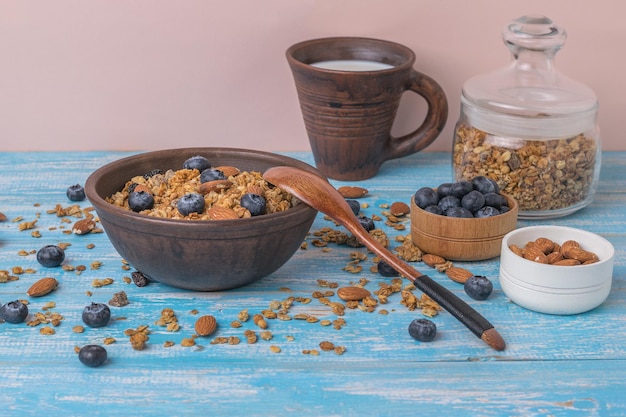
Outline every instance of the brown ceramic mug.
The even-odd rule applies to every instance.
[[[373,177],[385,161],[405,156],[420,151],[436,139],[445,125],[449,108],[444,92],[436,81],[414,69],[415,53],[403,45],[383,40],[354,37],[337,37],[308,40],[291,46],[285,53],[293,75],[308,136],[317,168],[329,178],[352,181]],[[412,91],[423,97],[428,105],[428,111],[421,125],[409,134],[394,138],[390,133],[404,91]]]

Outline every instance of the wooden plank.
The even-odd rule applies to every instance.
[[[626,296],[626,152],[605,152],[598,192],[592,205],[570,216],[548,222],[582,228],[604,235],[617,248],[613,285],[609,299],[598,309],[577,316],[552,316],[535,313],[516,306],[504,296],[497,281],[498,260],[454,263],[494,279],[494,294],[482,303],[468,298],[460,285],[421,263],[414,265],[473,305],[495,325],[509,344],[504,352],[493,352],[444,311],[432,320],[438,325],[438,338],[432,343],[418,343],[409,337],[406,326],[421,315],[402,306],[398,293],[372,313],[348,309],[343,317],[347,324],[339,330],[300,320],[269,320],[274,339],[247,345],[242,331],[248,329],[260,331],[249,321],[240,328],[229,327],[243,308],[257,313],[290,296],[311,298],[313,292],[330,290],[317,283],[321,279],[346,285],[365,277],[372,292],[382,283],[391,281],[368,271],[374,257],[363,248],[330,245],[327,249],[315,247],[310,235],[307,250],[300,250],[281,270],[251,285],[227,292],[193,293],[153,283],[141,289],[122,280],[130,275],[104,233],[79,236],[62,233],[72,225],[45,211],[72,204],[64,197],[67,186],[84,182],[90,172],[105,163],[130,154],[123,152],[0,153],[0,209],[10,220],[0,224],[0,271],[17,267],[37,269],[36,273],[20,275],[17,281],[0,284],[0,303],[26,297],[25,291],[38,278],[54,275],[61,283],[59,290],[45,298],[30,300],[30,313],[40,311],[51,300],[65,319],[52,336],[40,335],[38,327],[0,323],[0,402],[11,416],[46,409],[51,415],[126,414],[132,405],[132,415],[185,415],[211,411],[217,414],[252,415],[412,415],[439,412],[464,415],[626,415],[626,402],[623,398],[626,370]],[[452,180],[449,153],[424,153],[386,163],[377,177],[357,183],[333,182],[337,186],[348,184],[368,187],[366,215],[381,215],[386,205],[398,200],[408,203],[415,189]],[[126,307],[112,308],[115,321],[105,327],[74,334],[71,327],[81,323],[82,308],[92,301],[107,302],[118,291],[126,291],[131,303]],[[19,250],[34,251],[46,243],[69,242],[67,264],[88,266],[83,273],[39,267],[33,255],[19,256]],[[240,345],[213,345],[210,338],[199,338],[195,347],[181,347],[182,340],[193,335],[194,311],[215,315],[220,325],[217,336],[240,336]],[[89,369],[78,362],[73,348],[89,343],[102,343],[106,336],[117,340],[107,347],[110,360],[101,368]],[[146,351],[133,351],[123,331],[147,323],[152,331]],[[290,311],[333,321],[338,317],[314,298],[307,304],[296,302]],[[154,324],[166,306],[175,309],[182,329],[171,333]],[[367,255],[363,272],[353,275],[344,270],[354,251]],[[325,340],[346,348],[344,355],[320,351],[320,355],[303,354]],[[18,215],[25,221],[37,220],[40,239],[18,229]],[[311,231],[336,226],[319,214]],[[403,232],[383,226],[395,246],[394,237],[409,234],[408,222]],[[116,281],[108,287],[93,288],[92,281],[108,277]],[[295,157],[313,163],[309,153],[291,153]],[[92,261],[102,261],[100,269],[90,269]],[[280,346],[281,353],[270,353],[270,345]],[[518,226],[542,223],[524,220]],[[172,348],[163,347],[168,340],[176,342]]]

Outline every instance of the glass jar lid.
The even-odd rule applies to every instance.
[[[495,134],[528,138],[556,138],[575,135],[595,127],[598,103],[594,92],[587,86],[565,76],[554,67],[554,57],[564,44],[567,33],[546,16],[528,15],[511,21],[502,31],[502,38],[514,58],[511,64],[494,72],[473,77],[464,83],[461,101],[469,123],[479,129]]]

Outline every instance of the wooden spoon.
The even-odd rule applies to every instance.
[[[344,198],[325,178],[300,169],[284,166],[269,168],[263,175],[267,181],[289,192],[310,206],[326,214],[345,227],[370,250],[384,260],[401,274],[413,282],[415,286],[430,297],[455,317],[477,336],[492,348],[500,351],[505,349],[505,343],[503,339],[490,322],[485,319],[474,309],[447,289],[430,278],[414,269],[376,241],[361,225]]]

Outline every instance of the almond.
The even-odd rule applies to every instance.
[[[566,251],[571,249],[580,248],[580,244],[576,241],[572,240],[568,240],[561,244],[561,251],[562,253]]]
[[[368,192],[368,190],[364,188],[355,186],[342,186],[338,188],[338,192],[345,198],[359,198],[365,196]]]
[[[524,258],[535,262],[544,263],[548,263],[546,256],[541,249],[534,245],[527,245],[524,251],[523,256]]]
[[[337,294],[342,300],[347,301],[359,301],[371,295],[370,291],[364,288],[355,286],[348,286],[346,287],[342,287],[337,290]]]
[[[574,259],[579,261],[582,263],[596,259],[598,258],[594,253],[587,251],[579,247],[578,248],[570,246],[562,249],[562,254],[565,259]]]
[[[535,246],[539,248],[545,255],[547,255],[554,251],[554,247],[555,245],[553,241],[547,238],[540,237],[534,241]]]
[[[213,333],[217,328],[217,322],[215,317],[211,315],[205,315],[200,317],[196,320],[194,328],[197,335],[202,336],[207,336]]]
[[[445,272],[448,277],[452,280],[459,283],[465,283],[470,277],[474,275],[471,271],[458,267],[449,267]]]
[[[139,184],[135,186],[133,190],[135,192],[144,192],[152,195],[153,194],[152,191],[147,185],[143,184]]]
[[[46,277],[39,280],[34,283],[26,292],[28,296],[35,297],[40,297],[48,294],[56,289],[58,285],[58,281],[54,278],[50,277]]]
[[[510,245],[509,244],[509,249],[515,254],[521,257],[523,257],[523,249],[518,246],[514,244]]]
[[[436,265],[445,263],[446,261],[445,259],[437,255],[431,254],[424,254],[422,257],[422,261],[427,265],[431,267],[433,267]]]
[[[573,259],[563,259],[561,260],[556,262],[551,265],[560,266],[574,266],[582,264],[580,262],[580,261]]]
[[[238,219],[239,217],[237,213],[233,210],[229,208],[225,207],[217,206],[213,206],[206,212],[211,220],[219,220]]]
[[[390,213],[394,216],[400,217],[405,215],[409,213],[410,212],[410,208],[406,203],[402,202],[394,202],[390,207]]]
[[[559,252],[553,252],[547,255],[547,263],[552,264],[553,264],[562,260],[563,260],[563,257],[561,253]]]
[[[240,170],[236,167],[232,166],[220,166],[213,169],[218,170],[222,172],[227,178],[231,176],[235,176],[239,174],[240,174]]]
[[[228,189],[232,186],[232,182],[228,180],[214,180],[203,183],[199,186],[199,192],[203,194],[207,194],[212,191],[217,192]]]
[[[85,218],[74,223],[72,230],[73,233],[79,235],[83,235],[89,233],[96,227],[96,223],[92,220],[93,219]]]
[[[263,188],[257,185],[249,185],[247,189],[247,193],[255,194],[258,195],[263,196],[264,192]]]

